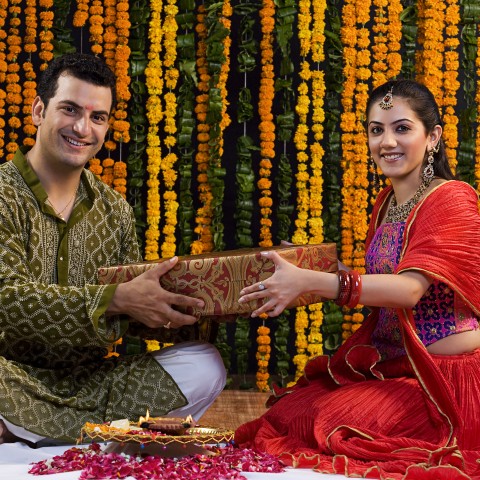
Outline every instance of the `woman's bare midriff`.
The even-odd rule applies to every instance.
[[[427,349],[430,353],[440,355],[457,355],[474,351],[476,349],[480,348],[480,330],[473,330],[451,335],[440,340],[428,346]]]

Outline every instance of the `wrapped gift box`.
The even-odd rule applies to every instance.
[[[273,274],[275,267],[272,261],[260,255],[260,252],[274,249],[287,261],[302,268],[328,272],[337,272],[338,266],[336,244],[332,243],[309,245],[297,245],[262,248],[244,249],[180,257],[176,266],[161,278],[161,286],[169,291],[203,299],[205,303],[204,309],[189,309],[185,312],[199,317],[208,316],[248,315],[260,305],[255,301],[242,304],[238,303],[240,292],[243,288],[256,282],[265,280]],[[99,284],[106,284],[127,282],[165,260],[150,262],[99,268]],[[309,295],[297,299],[291,307],[321,302],[322,299],[314,295]]]

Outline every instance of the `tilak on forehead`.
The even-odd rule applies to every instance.
[[[379,104],[380,108],[384,110],[388,110],[392,108],[393,106],[393,86],[392,86],[382,99]]]

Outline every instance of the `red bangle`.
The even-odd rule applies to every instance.
[[[362,278],[359,272],[355,270],[351,270],[347,273],[351,281],[350,297],[346,303],[347,307],[354,308],[359,302],[362,290]]]
[[[342,306],[346,305],[350,298],[351,294],[352,280],[350,276],[347,271],[343,270],[339,270],[337,274],[339,281],[339,293],[337,298],[335,301],[336,305]]]

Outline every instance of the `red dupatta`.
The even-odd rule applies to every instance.
[[[416,270],[447,284],[479,315],[480,310],[480,217],[477,204],[478,197],[474,189],[468,184],[458,181],[448,181],[433,189],[412,211],[407,219],[400,261],[395,273],[400,273],[409,270]],[[451,427],[451,442],[455,442],[455,431],[462,423],[451,388],[433,361],[415,332],[415,325],[411,309],[398,309],[407,355],[419,381],[427,394]],[[388,187],[379,194],[373,213],[366,244],[367,249],[379,222],[379,214],[385,204],[392,189]]]

